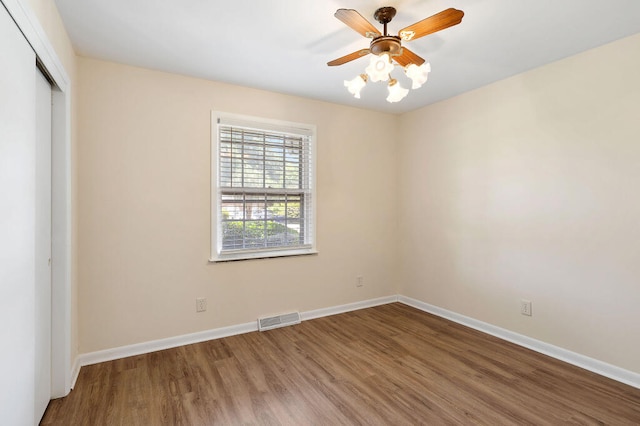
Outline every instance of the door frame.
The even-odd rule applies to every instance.
[[[72,197],[71,164],[71,86],[69,77],[38,19],[25,0],[0,0],[11,16],[33,49],[40,65],[53,82],[52,93],[52,151],[51,155],[52,165],[52,305],[51,353],[52,359],[51,398],[67,396],[78,373],[78,368],[71,363],[71,305],[72,255]]]

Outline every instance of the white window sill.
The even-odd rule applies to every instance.
[[[258,259],[276,258],[283,257],[314,255],[318,254],[318,251],[314,249],[305,248],[303,249],[281,250],[265,252],[255,251],[257,252],[247,252],[231,253],[219,254],[215,257],[210,258],[208,262],[214,263],[218,263],[238,261]]]

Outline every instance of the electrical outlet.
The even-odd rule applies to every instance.
[[[357,276],[356,279],[356,287],[358,287],[359,288],[364,286],[364,277],[362,276]]]
[[[531,301],[526,300],[522,299],[521,302],[521,314],[527,316],[532,316],[532,306]]]
[[[207,307],[207,299],[205,298],[197,298],[196,301],[196,312],[202,312],[206,311]]]

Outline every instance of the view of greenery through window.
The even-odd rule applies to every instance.
[[[219,166],[220,174],[223,250],[244,249],[267,247],[296,246],[304,244],[304,210],[305,198],[303,186],[304,168],[304,144],[301,137],[269,133],[229,127],[223,127],[220,131]]]

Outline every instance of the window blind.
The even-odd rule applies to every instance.
[[[217,242],[217,254],[222,256],[226,254],[271,252],[283,250],[309,249],[314,246],[314,238],[313,145],[314,128],[282,123],[237,118],[217,117],[217,176],[216,212]]]

